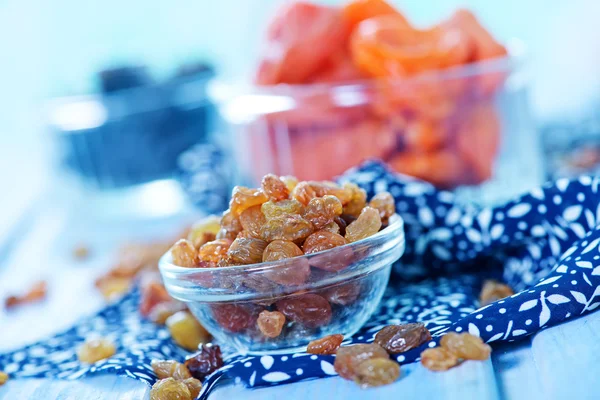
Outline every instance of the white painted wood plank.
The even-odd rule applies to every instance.
[[[501,398],[508,399],[527,399],[532,400],[542,398],[542,391],[541,384],[533,356],[531,344],[531,340],[527,338],[521,342],[508,344],[496,345],[492,354],[492,360],[496,373],[497,382]]]

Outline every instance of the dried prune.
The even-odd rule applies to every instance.
[[[194,246],[191,242],[185,239],[180,239],[175,243],[171,249],[172,258],[175,265],[183,267],[187,267],[192,268],[197,266],[199,261],[198,258],[198,252]]]
[[[170,301],[162,302],[155,305],[151,310],[148,316],[149,319],[155,323],[162,325],[164,325],[169,317],[177,312],[186,310],[186,305],[182,302],[172,300]]]
[[[186,311],[180,311],[167,318],[166,325],[170,333],[173,340],[180,346],[188,350],[195,350],[200,343],[208,342],[210,340],[211,336],[206,330],[195,318],[192,314]]]
[[[211,305],[213,316],[217,323],[226,330],[234,333],[242,331],[247,328],[252,324],[252,315],[250,311],[247,307],[237,304],[215,304]]]
[[[382,221],[387,221],[395,212],[395,200],[389,192],[382,192],[375,195],[369,202],[369,206],[378,210]]]
[[[198,352],[190,356],[186,359],[185,364],[192,376],[197,379],[202,380],[209,375],[224,365],[221,351],[219,345],[207,344],[203,344]]]
[[[191,394],[186,384],[181,381],[176,380],[172,378],[168,378],[157,381],[152,387],[150,394],[150,400],[192,400]]]
[[[213,240],[217,237],[216,236],[220,229],[220,219],[215,216],[210,216],[200,221],[199,221],[192,226],[187,236],[188,241],[192,243],[196,249],[199,249],[203,244]]]
[[[159,303],[171,301],[172,299],[168,293],[165,288],[160,282],[156,281],[152,281],[142,286],[142,290],[139,308],[139,311],[142,316],[148,316],[152,309]]]
[[[366,206],[367,200],[367,195],[365,191],[353,183],[345,183],[343,187],[349,195],[350,199],[344,206],[343,213],[349,215],[357,217],[359,216],[362,210]]]
[[[389,359],[381,358],[376,358],[363,361],[356,368],[354,381],[363,388],[380,386],[389,384],[394,382],[400,377],[400,367],[398,363]]]
[[[341,215],[343,207],[341,203],[337,197],[329,195],[324,196],[311,199],[303,212],[304,219],[310,221],[316,229],[320,229],[329,223],[333,221],[335,217]]]
[[[280,300],[276,302],[276,308],[286,316],[290,320],[301,324],[309,328],[314,328],[328,324],[331,319],[332,313],[331,307],[328,301],[321,296],[314,294],[303,294],[303,295],[286,298]]]
[[[194,400],[198,397],[202,388],[202,384],[199,379],[193,378],[188,378],[181,381],[187,386],[187,387],[190,392],[191,396],[191,399]]]
[[[435,371],[442,371],[447,370],[457,365],[459,361],[456,355],[444,348],[438,347],[427,349],[421,353],[421,364],[430,370]]]
[[[459,333],[449,332],[442,337],[440,341],[441,346],[457,356],[458,358],[470,360],[485,360],[489,358],[491,351],[491,347],[483,342],[482,338],[467,333],[457,334]]]
[[[397,354],[417,347],[426,342],[431,340],[431,336],[430,333],[423,323],[411,323],[407,324],[386,326],[375,335],[374,342],[378,344],[385,349],[391,354]]]
[[[307,353],[314,354],[335,354],[337,350],[340,346],[343,340],[343,335],[339,334],[332,334],[319,339],[314,340],[309,343],[307,347]]]
[[[158,379],[165,379],[170,377],[176,380],[181,380],[189,378],[192,376],[186,366],[176,361],[172,360],[152,360],[151,366]]]
[[[294,199],[284,200],[278,202],[274,202],[270,201],[262,204],[261,209],[264,215],[267,219],[271,219],[285,216],[289,214],[299,214],[303,212],[304,207],[301,203]]]
[[[0,371],[0,386],[1,386],[7,382],[9,378],[8,374],[2,371]]]
[[[240,186],[236,186],[233,190],[232,195],[230,202],[230,209],[233,216],[238,216],[246,209],[253,206],[260,205],[268,201],[268,197],[262,190],[258,189],[253,189],[245,187]]]
[[[231,245],[227,254],[229,258],[233,263],[246,264],[260,263],[262,260],[263,252],[267,246],[267,242],[263,240],[251,237],[238,237]]]
[[[345,237],[348,242],[355,242],[373,235],[378,232],[382,224],[379,213],[376,209],[366,206],[362,211],[357,219],[346,227],[346,233]]]
[[[294,189],[291,196],[306,206],[312,198],[318,197],[322,197],[326,195],[331,195],[337,197],[343,205],[347,204],[351,199],[351,193],[332,182],[326,182],[307,181],[303,182],[300,182]]]
[[[263,191],[271,201],[279,201],[287,199],[289,196],[289,190],[284,182],[278,177],[272,174],[268,174],[263,177],[261,182],[261,186]]]
[[[250,236],[258,238],[260,237],[262,228],[266,221],[266,218],[261,210],[261,206],[257,205],[249,208],[242,212],[239,218],[242,226],[245,232],[247,232]]]
[[[116,351],[114,343],[106,338],[93,338],[85,341],[77,350],[77,355],[80,362],[91,364],[110,357],[114,355]]]
[[[281,181],[285,184],[289,192],[291,193],[294,189],[298,183],[298,179],[296,177],[287,175],[289,176],[282,176],[280,177]]]
[[[345,238],[340,235],[339,234],[321,230],[314,233],[307,237],[303,245],[303,249],[305,254],[310,254],[330,249],[347,244],[348,243]]]
[[[514,294],[513,290],[507,285],[501,283],[494,280],[486,280],[481,291],[480,296],[480,306],[482,307],[492,303],[510,296]]]
[[[303,240],[311,234],[314,229],[311,223],[298,215],[288,215],[286,216],[271,219],[263,226],[262,237],[265,240],[269,242],[276,240],[298,241]]]
[[[231,240],[227,239],[216,239],[216,240],[206,243],[200,248],[198,252],[198,259],[207,263],[216,265],[220,261],[224,259],[227,255],[229,249],[232,244]]]
[[[360,283],[356,282],[350,282],[325,290],[323,294],[326,299],[332,304],[347,305],[352,304],[358,297],[360,293],[361,289]]]
[[[356,377],[356,369],[359,365],[361,363],[367,360],[377,358],[390,359],[388,354],[380,345],[373,343],[367,344],[359,344],[341,347],[337,350],[334,365],[334,369],[342,378],[352,380]]]
[[[267,337],[274,338],[280,335],[282,330],[285,323],[285,316],[281,312],[277,311],[271,311],[263,310],[259,315],[257,321],[257,325],[261,333]]]
[[[216,239],[226,239],[234,240],[239,232],[242,231],[242,227],[238,217],[231,212],[231,210],[228,210],[223,213],[220,223],[221,228],[217,234]]]

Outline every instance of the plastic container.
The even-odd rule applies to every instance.
[[[376,309],[387,285],[393,263],[400,258],[404,250],[403,220],[397,214],[390,219],[390,225],[376,234],[363,240],[329,250],[282,261],[249,265],[215,268],[186,268],[173,265],[170,252],[164,255],[158,264],[166,287],[171,296],[186,303],[192,312],[219,343],[231,346],[241,353],[263,354],[301,350],[312,340],[331,334],[352,335],[363,325]],[[258,315],[265,310],[278,310],[287,316],[281,334],[273,338],[266,337],[257,326]]]

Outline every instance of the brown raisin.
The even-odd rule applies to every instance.
[[[310,221],[316,229],[320,229],[329,223],[333,221],[335,217],[341,215],[343,207],[341,203],[337,197],[329,195],[311,199],[303,212],[304,219]]]
[[[186,359],[185,364],[192,376],[197,379],[201,380],[223,366],[224,364],[221,351],[219,345],[207,344],[203,344],[198,352],[190,356]]]
[[[187,386],[181,381],[176,380],[172,378],[168,378],[157,381],[152,387],[150,394],[150,400],[192,400],[191,394]]]
[[[244,264],[250,264],[263,262],[262,261],[263,252],[267,246],[267,242],[263,240],[251,237],[238,237],[231,245],[227,254],[229,258],[233,263]]]
[[[331,320],[332,312],[329,302],[321,296],[314,294],[304,294],[302,295],[282,299],[276,302],[276,308],[286,316],[290,320],[301,324],[309,328],[314,328],[328,324]]]
[[[202,388],[202,383],[197,379],[192,377],[182,380],[182,384],[183,382],[187,387],[190,392],[191,395],[191,399],[196,400],[199,395]]]
[[[232,332],[240,332],[249,327],[252,323],[252,315],[249,309],[243,305],[235,304],[213,304],[211,307],[214,319],[220,325],[226,330]]]
[[[261,205],[261,210],[266,218],[267,219],[272,219],[276,218],[283,217],[289,214],[300,214],[304,211],[304,207],[301,203],[294,199],[293,199],[276,202],[269,201]]]
[[[482,288],[480,295],[480,307],[487,305],[510,296],[514,294],[513,290],[509,286],[494,280],[486,280]]]
[[[176,361],[172,360],[152,360],[151,366],[158,379],[165,379],[171,377],[177,380],[181,380],[189,378],[192,376],[186,366]]]
[[[299,241],[303,240],[315,231],[311,223],[300,216],[294,214],[271,219],[263,226],[262,238],[269,242],[276,240]]]
[[[114,343],[108,339],[102,338],[93,338],[85,341],[77,350],[77,355],[80,362],[91,364],[110,357],[114,355],[116,351]]]
[[[440,341],[440,345],[457,356],[458,358],[470,360],[485,360],[489,358],[491,351],[491,347],[483,342],[482,338],[467,333],[457,334],[459,333],[449,332],[442,337]]]
[[[343,236],[345,235],[347,225],[346,221],[341,216],[334,218],[334,221],[338,227],[339,228],[339,232],[335,232]]]
[[[298,179],[294,176],[286,175],[288,176],[282,176],[280,177],[281,181],[285,184],[289,192],[291,193],[294,189],[298,183]]]
[[[257,324],[259,329],[261,333],[270,338],[274,338],[280,335],[282,330],[285,323],[285,316],[281,312],[275,311],[271,311],[263,310],[259,315],[257,320]]]
[[[239,232],[242,231],[242,227],[238,217],[231,212],[231,210],[228,210],[223,213],[220,223],[221,228],[217,234],[216,239],[227,239],[234,240]]]
[[[343,187],[349,195],[350,200],[344,206],[343,213],[349,215],[357,217],[359,216],[362,210],[366,206],[367,200],[367,195],[365,191],[353,183],[345,183]]]
[[[325,290],[323,295],[331,304],[347,305],[351,304],[356,301],[360,293],[361,285],[357,282],[350,282]]]
[[[343,340],[343,335],[339,334],[332,334],[319,339],[314,340],[309,343],[307,347],[307,353],[314,354],[335,354],[337,350],[340,346]]]
[[[349,242],[355,242],[364,239],[377,233],[381,227],[382,223],[379,213],[376,209],[369,207],[365,207],[360,214],[360,216],[353,222],[347,226],[345,238]]]
[[[210,340],[211,336],[206,330],[195,318],[192,314],[186,311],[180,311],[167,318],[166,325],[170,333],[173,340],[180,346],[191,351],[197,349],[200,343],[208,342]]]
[[[431,337],[430,333],[423,323],[410,323],[408,324],[386,326],[375,335],[374,342],[378,344],[388,351],[388,353],[393,354],[401,353],[419,346],[426,342],[430,341]]]
[[[381,358],[375,358],[366,360],[359,364],[356,368],[354,381],[363,388],[380,386],[390,384],[396,381],[400,375],[400,367],[398,363],[389,359]]]
[[[310,274],[310,266],[307,259],[296,259],[284,265],[265,271],[264,275],[271,281],[284,285],[298,285],[304,283],[308,278]],[[281,240],[275,240],[266,247],[263,254],[263,262],[271,262],[301,256],[303,255],[302,250],[293,242]]]
[[[231,240],[227,239],[216,239],[216,240],[206,243],[199,249],[198,256],[199,260],[203,261],[207,263],[216,265],[218,263],[226,257],[229,249],[232,244]]]
[[[446,349],[439,347],[425,349],[421,354],[421,364],[430,370],[435,371],[444,371],[456,366],[459,362],[458,358],[452,353]]]
[[[191,242],[197,250],[205,243],[214,240],[216,236],[220,229],[220,219],[215,216],[210,216],[200,221],[199,221],[192,226],[187,236],[187,240]]]
[[[257,205],[249,208],[242,212],[239,218],[244,231],[248,233],[252,237],[260,238],[262,228],[266,221],[265,217],[261,210],[261,206]]]
[[[303,245],[303,249],[305,254],[310,254],[319,252],[337,247],[342,246],[348,243],[345,238],[338,234],[327,231],[320,230],[314,233],[307,237]]]
[[[263,191],[271,201],[279,201],[287,199],[289,196],[289,190],[284,182],[278,177],[272,174],[268,174],[263,177],[261,182],[261,186]]]
[[[151,310],[148,316],[149,319],[155,323],[162,325],[164,325],[169,317],[174,314],[178,312],[186,310],[186,305],[178,301],[172,300],[170,301],[162,302],[155,305]]]
[[[377,194],[373,197],[369,203],[369,206],[378,210],[382,221],[387,221],[395,212],[395,200],[389,192],[382,192]]]
[[[171,249],[172,258],[174,264],[178,266],[192,268],[197,266],[199,262],[198,256],[198,252],[194,246],[191,242],[185,239],[180,239],[175,243]]]
[[[340,271],[352,264],[354,257],[354,251],[350,248],[344,248],[331,252],[327,252],[309,259],[310,265],[316,268],[327,271],[332,272]],[[347,241],[340,235],[322,230],[309,236],[304,242],[303,247],[305,254],[311,254],[327,250],[347,244]]]
[[[343,205],[347,204],[351,199],[351,193],[332,182],[325,182],[306,181],[304,182],[300,182],[294,189],[291,196],[306,206],[312,198],[318,197],[322,197],[326,195],[331,195],[337,197]]]
[[[230,209],[233,216],[239,216],[242,212],[248,208],[253,206],[260,205],[268,201],[268,197],[262,190],[258,189],[253,189],[245,187],[240,186],[236,186],[233,190],[232,197],[230,201]]]
[[[336,353],[336,358],[334,364],[335,371],[344,379],[353,380],[356,376],[356,369],[359,365],[361,363],[367,360],[377,358],[390,359],[388,354],[380,345],[373,343],[367,344],[358,344],[339,348]]]
[[[2,371],[0,371],[0,386],[4,385],[8,380],[9,379],[9,375],[6,373]]]

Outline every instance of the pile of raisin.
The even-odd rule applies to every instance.
[[[116,348],[113,342],[105,338],[93,338],[85,341],[77,350],[77,355],[80,362],[85,363],[92,364],[96,362],[110,357],[114,355],[116,351]]]
[[[433,371],[440,371],[447,370],[459,364],[461,360],[484,360],[488,359],[491,353],[491,347],[483,342],[481,338],[467,333],[457,334],[459,333],[449,332],[443,336],[440,342],[440,347],[428,349],[421,353],[421,363],[427,368]]]

